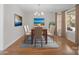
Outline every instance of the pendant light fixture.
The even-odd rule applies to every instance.
[[[38,4],[37,7],[38,5],[38,9],[34,14],[34,16],[43,16],[45,14],[43,13],[45,12],[41,11],[41,7],[40,6],[42,5]]]

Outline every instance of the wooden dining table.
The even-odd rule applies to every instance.
[[[43,35],[45,39],[45,43],[47,44],[47,29],[43,28],[42,31],[43,31]],[[31,43],[33,44],[34,33],[34,29],[35,28],[31,29],[31,36],[32,42]]]

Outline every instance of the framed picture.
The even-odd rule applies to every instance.
[[[14,26],[22,26],[22,17],[16,14],[14,16]]]
[[[44,26],[44,20],[46,19],[42,18],[34,18],[34,25],[37,26]]]

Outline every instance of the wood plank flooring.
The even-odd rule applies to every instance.
[[[59,48],[20,48],[20,46],[23,42],[24,40],[24,36],[22,37],[18,40],[12,45],[4,51],[3,52],[2,54],[7,55],[70,55],[75,54],[75,49],[72,48],[75,46],[72,42],[71,42],[66,39],[62,38],[63,37],[54,36],[54,37],[56,41],[60,46]]]

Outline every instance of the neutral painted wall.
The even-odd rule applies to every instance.
[[[23,15],[22,11],[15,5],[10,5],[6,4],[8,5],[4,5],[4,47],[3,48],[5,49],[11,45],[13,43],[19,38],[23,35],[23,27],[22,26],[16,27],[14,25],[14,14],[19,14],[17,15],[23,16]],[[23,18],[24,18],[25,17],[23,17]]]
[[[3,48],[3,6],[4,5],[0,4],[0,50],[4,49]]]
[[[24,15],[24,24],[29,26],[30,30],[33,26],[33,18],[38,16],[34,16],[34,13],[32,12],[26,12]],[[49,24],[49,22],[55,21],[55,14],[53,13],[48,12],[46,13],[42,16],[40,16],[45,18],[45,27],[48,28]]]

